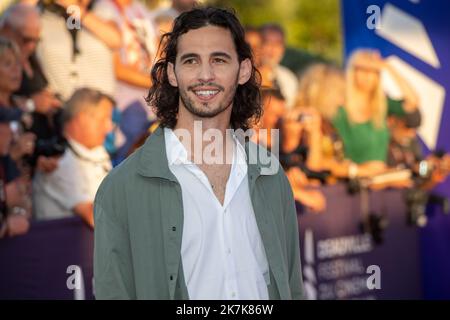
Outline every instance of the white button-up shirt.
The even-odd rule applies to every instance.
[[[73,210],[77,204],[89,202],[93,202],[98,188],[103,179],[112,168],[111,162],[108,154],[103,146],[99,146],[90,150],[74,140],[69,139],[70,147],[67,148],[64,154],[58,162],[58,167],[53,171],[49,173],[37,172],[34,178],[33,185],[34,214],[39,219],[50,219],[70,217],[74,215]]]
[[[215,299],[219,300],[236,299],[268,299],[267,283],[269,276],[268,262],[257,225],[249,192],[246,157],[245,150],[239,141],[234,137],[234,146],[233,161],[229,178],[227,182],[224,201],[223,205],[219,202],[212,189],[207,177],[197,165],[188,160],[188,155],[186,149],[171,129],[165,128],[165,142],[169,168],[181,185],[184,216],[181,253],[185,279],[190,299]]]

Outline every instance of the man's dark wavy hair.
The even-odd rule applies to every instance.
[[[209,25],[221,27],[230,31],[233,38],[238,57],[239,63],[246,59],[250,59],[252,66],[251,78],[244,85],[238,85],[235,96],[233,100],[233,107],[230,121],[232,128],[246,130],[252,127],[261,117],[262,111],[260,88],[261,76],[254,66],[254,63],[250,47],[245,40],[244,30],[242,26],[232,10],[209,7],[197,7],[190,11],[183,13],[175,19],[172,31],[163,35],[160,43],[161,57],[156,63],[152,69],[151,75],[153,84],[149,91],[146,100],[149,106],[153,108],[162,127],[166,127],[173,128],[176,124],[177,120],[179,96],[179,91],[177,87],[173,87],[169,82],[167,74],[167,70],[169,62],[175,64],[177,52],[177,45],[179,37],[191,30],[200,28]]]

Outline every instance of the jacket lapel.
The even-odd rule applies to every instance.
[[[177,281],[181,271],[181,248],[183,221],[183,209],[181,188],[176,178],[169,169],[168,164],[163,128],[159,127],[153,133],[146,141],[142,148],[137,170],[140,175],[149,178],[156,178],[160,179],[159,195],[160,211],[162,218],[162,229],[164,248],[164,256],[167,272],[166,274],[169,290],[170,299],[174,299],[176,294],[176,284],[182,281]],[[184,287],[180,289],[182,293],[188,293],[183,280]]]
[[[187,290],[183,275],[178,274],[182,272],[181,263],[181,248],[183,221],[183,215],[182,194],[180,184],[170,170],[168,166],[164,136],[164,130],[159,127],[146,141],[142,148],[138,163],[137,172],[146,178],[160,178],[159,198],[162,216],[165,258],[167,269],[167,279],[169,287],[170,300],[176,296],[176,285],[182,283],[181,292],[188,298]],[[267,161],[267,151],[262,147],[251,142],[246,142],[245,147],[247,156],[249,189],[257,223],[266,252],[270,270],[282,299],[286,299],[283,294],[283,273],[281,261],[283,261],[281,244],[277,231],[277,227],[272,214],[268,211],[273,211],[270,194],[264,190],[261,183],[255,183],[261,176],[276,175],[278,170],[282,170],[274,156],[269,154],[269,161]]]
[[[264,176],[269,176],[276,175],[281,168],[277,159],[270,153],[268,154],[266,149],[249,141],[246,145],[248,167],[248,174],[250,194],[258,227],[268,260],[271,277],[275,280],[275,284],[271,282],[270,286],[276,285],[278,292],[270,289],[271,299],[275,298],[288,299],[283,293],[284,281],[284,274],[281,261],[283,261],[282,248],[278,232],[278,228],[273,215],[281,215],[283,212],[276,212],[273,207],[272,200],[273,198],[270,190],[265,190],[265,184],[261,181],[257,182],[258,179]]]

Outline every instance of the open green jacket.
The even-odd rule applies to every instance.
[[[165,150],[164,131],[159,127],[147,140],[144,145],[111,172],[103,181],[97,193],[94,206],[95,229],[94,272],[95,295],[97,299],[189,299],[183,272],[181,253],[183,214],[181,187],[169,169]],[[291,187],[280,165],[275,168],[263,167],[261,161],[248,161],[248,183],[256,219],[268,260],[270,272],[268,287],[270,299],[301,299],[303,295],[303,285],[301,273],[298,226],[296,212]],[[247,159],[250,151],[257,147],[254,143],[246,143]]]

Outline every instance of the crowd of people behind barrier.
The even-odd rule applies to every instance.
[[[151,82],[150,74],[153,63],[158,59],[161,36],[170,30],[175,17],[194,6],[195,0],[174,0],[171,7],[151,11],[137,0],[65,0],[27,1],[9,6],[0,19],[0,237],[14,236],[27,233],[31,219],[53,219],[78,215],[93,228],[93,201],[99,184],[109,171],[140,145],[158,124],[157,118],[145,101]],[[326,199],[317,187],[342,180],[349,181],[362,180],[373,188],[397,187],[429,190],[445,180],[450,170],[450,156],[442,150],[424,158],[417,134],[426,101],[422,101],[411,85],[376,50],[362,49],[353,53],[344,70],[332,64],[314,63],[300,73],[289,69],[281,64],[286,48],[285,30],[277,24],[269,23],[261,26],[246,28],[246,38],[253,51],[255,64],[260,72],[264,113],[255,126],[254,140],[270,149],[277,143],[279,148],[279,158],[291,184],[295,199],[307,210],[321,212],[326,208]],[[383,90],[381,73],[389,74],[403,94],[401,100],[392,99]],[[272,141],[272,129],[280,130],[279,141]],[[394,178],[402,169],[407,169],[408,174]]]

